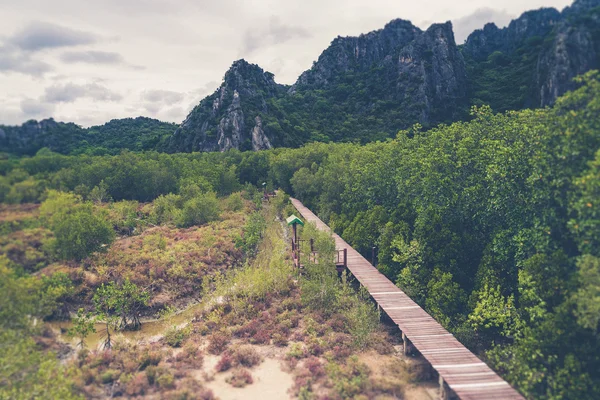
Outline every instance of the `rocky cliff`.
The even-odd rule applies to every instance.
[[[202,100],[199,105],[195,107],[167,143],[167,150],[171,152],[194,151],[224,151],[232,149],[249,150],[260,150],[272,148],[271,142],[263,126],[262,116],[270,114],[268,102],[281,96],[286,91],[288,87],[275,83],[273,74],[264,71],[259,67],[244,60],[237,60],[231,67],[225,75],[223,82],[214,94]]]
[[[295,146],[314,140],[362,140],[384,139],[417,122],[425,125],[458,119],[460,111],[467,107],[466,87],[467,79],[464,61],[455,42],[451,23],[436,24],[424,31],[404,20],[394,20],[380,30],[356,37],[337,37],[308,71],[304,72],[293,86],[288,88],[274,82],[273,75],[243,60],[237,61],[226,74],[221,87],[195,107],[169,141],[166,151],[225,151],[233,148],[243,150],[258,150],[278,146]]]

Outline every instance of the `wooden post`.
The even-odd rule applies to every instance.
[[[403,345],[403,349],[404,355],[409,355],[412,351],[412,346],[409,340],[404,332],[402,332]]]
[[[375,248],[377,247],[373,246],[372,248],[371,257],[371,263],[374,267],[375,265]]]
[[[344,248],[343,253],[344,251],[344,267],[347,267],[347,248]]]
[[[314,252],[314,240],[312,237],[310,240],[310,249],[311,253]]]
[[[294,240],[296,244],[298,243],[297,230],[297,225],[295,222],[293,225]]]

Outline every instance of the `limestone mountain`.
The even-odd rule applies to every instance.
[[[404,20],[394,20],[380,30],[356,37],[337,37],[310,70],[302,74],[292,87],[278,85],[273,79],[273,75],[243,60],[236,61],[226,74],[221,87],[195,107],[168,143],[167,151],[223,151],[232,148],[243,150],[269,148],[273,145],[296,146],[315,140],[355,140],[368,141],[378,138],[382,139],[417,122],[425,125],[459,119],[466,106],[466,71],[463,59],[456,45],[450,23],[436,24],[424,31]]]
[[[271,140],[263,123],[263,118],[270,114],[269,102],[285,94],[288,87],[275,83],[273,74],[264,71],[259,67],[244,60],[237,60],[231,67],[225,75],[222,85],[211,95],[202,100],[199,105],[195,107],[167,143],[166,150],[173,152],[198,151],[223,151],[231,149],[250,150],[259,150],[268,149],[273,146],[272,141],[278,140],[271,135]]]

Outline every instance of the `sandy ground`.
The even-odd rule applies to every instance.
[[[264,400],[270,399],[277,400],[290,398],[289,389],[293,386],[293,381],[292,377],[289,373],[282,371],[281,363],[278,359],[265,358],[262,363],[254,367],[250,371],[255,382],[243,388],[235,388],[225,381],[227,377],[231,375],[230,371],[223,373],[214,374],[214,379],[206,384],[220,400],[226,400],[261,399]],[[214,367],[218,361],[220,357],[211,356],[205,358],[205,371],[214,371]]]

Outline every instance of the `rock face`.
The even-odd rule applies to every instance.
[[[435,24],[425,31],[404,20],[398,19],[387,24],[383,29],[356,37],[337,37],[322,54],[312,68],[301,75],[295,85],[290,89],[291,93],[329,88],[354,78],[365,81],[372,79],[369,75],[378,74],[377,84],[370,85],[370,92],[365,94],[371,104],[381,100],[393,101],[412,115],[408,118],[414,123],[419,122],[424,124],[442,120],[454,114],[456,107],[466,102],[466,74],[464,60],[457,47],[455,42],[451,23]]]
[[[263,129],[261,116],[258,116],[255,118],[256,124],[252,130],[252,150],[257,151],[262,150],[266,150],[272,148],[271,144]]]
[[[392,58],[398,55],[400,49],[412,42],[416,36],[422,35],[422,31],[407,21],[399,19],[390,22],[382,29],[355,37],[337,37],[321,55],[310,70],[304,72],[289,91],[293,92],[304,89],[318,89],[342,80],[342,75],[356,69],[367,70],[374,66],[385,62],[390,67],[393,63]]]
[[[580,0],[564,10],[562,15],[563,19],[556,25],[552,39],[548,46],[544,48],[538,59],[535,77],[539,102],[540,106],[552,105],[557,98],[569,90],[575,89],[577,84],[572,81],[574,77],[592,69],[600,69],[600,0]]]
[[[214,94],[202,100],[199,105],[195,107],[167,143],[167,150],[172,152],[197,151],[224,151],[232,149],[249,150],[257,150],[271,148],[271,142],[263,127],[261,116],[269,114],[268,100],[276,98],[285,93],[287,87],[275,83],[273,74],[264,71],[259,67],[244,60],[239,60],[234,63],[226,74],[222,85]]]

